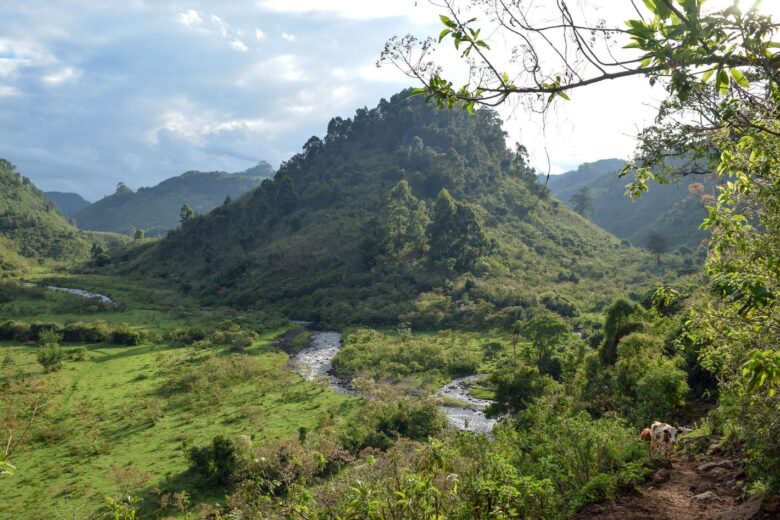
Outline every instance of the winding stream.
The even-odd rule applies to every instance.
[[[46,289],[63,292],[90,299],[96,299],[104,304],[114,304],[115,302],[110,298],[108,296],[80,289],[67,288],[63,287],[51,286],[47,286]]]
[[[471,431],[481,434],[489,434],[497,421],[486,417],[483,410],[489,405],[490,401],[475,398],[469,394],[467,385],[476,381],[479,376],[473,375],[455,379],[443,387],[436,393],[440,396],[455,399],[463,403],[465,408],[443,405],[439,407],[446,416],[450,425],[458,429]],[[334,332],[311,332],[311,345],[298,353],[295,357],[298,372],[306,379],[313,380],[319,377],[327,377],[330,381],[330,386],[334,391],[344,394],[356,395],[354,391],[346,386],[339,379],[332,375],[332,360],[341,347],[342,333]]]

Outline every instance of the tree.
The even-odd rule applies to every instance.
[[[283,175],[278,181],[276,188],[275,206],[277,213],[281,216],[287,215],[296,209],[298,205],[298,197],[292,180],[289,175]]]
[[[143,229],[136,229],[135,233],[134,234],[134,239],[136,240],[140,240],[144,238],[145,234]]]
[[[424,202],[417,199],[411,192],[411,188],[406,180],[402,180],[391,190],[378,219],[381,227],[381,242],[379,246],[382,252],[394,258],[402,258],[406,257],[419,258],[423,256],[427,249],[427,229],[429,222],[427,207]]]
[[[191,207],[185,202],[182,206],[180,210],[180,222],[182,226],[193,218],[194,213]]]
[[[95,242],[93,242],[90,253],[93,260],[95,260],[105,253],[105,252],[102,246]]]
[[[669,250],[670,246],[668,238],[664,235],[652,231],[648,236],[646,242],[647,249],[655,254],[656,254],[657,264],[661,265],[661,255]]]
[[[588,186],[582,186],[575,194],[571,196],[570,201],[575,212],[576,212],[586,218],[593,213],[594,209],[593,200]]]
[[[119,182],[117,185],[116,192],[115,190],[115,195],[126,195],[131,194],[134,192],[123,182]]]
[[[430,256],[432,260],[446,264],[449,268],[460,270],[468,270],[474,266],[478,258],[487,252],[489,245],[489,241],[480,221],[473,209],[469,204],[456,201],[446,188],[442,188],[434,204],[432,221],[428,228],[430,236]]]
[[[555,314],[550,312],[544,312],[530,320],[522,326],[521,332],[524,337],[532,342],[536,351],[536,365],[541,375],[550,375],[556,378],[560,375],[560,364],[555,362],[553,358],[553,352],[564,344],[571,332],[566,322]]]

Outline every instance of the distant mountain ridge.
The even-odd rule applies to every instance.
[[[603,229],[637,246],[644,247],[649,235],[654,232],[667,238],[673,250],[680,247],[697,248],[709,233],[698,228],[707,213],[701,201],[703,194],[714,193],[715,180],[710,176],[687,176],[677,183],[662,185],[654,182],[640,200],[632,201],[624,195],[631,178],[619,178],[618,173],[626,163],[618,159],[606,159],[580,165],[577,170],[550,177],[547,185],[553,195],[573,209],[572,197],[584,187],[588,188],[593,205],[593,212],[588,216],[591,221]],[[698,184],[691,188],[692,183]]]
[[[82,209],[74,215],[77,225],[82,229],[115,232],[129,234],[136,229],[144,230],[147,236],[160,235],[178,226],[180,222],[180,210],[183,204],[188,204],[196,213],[203,214],[224,203],[227,197],[235,199],[256,188],[265,180],[274,175],[274,170],[268,162],[262,161],[256,166],[238,173],[188,171],[178,176],[167,179],[153,187],[140,188],[135,193],[121,182],[116,192]]]
[[[76,193],[52,191],[49,192],[44,192],[44,194],[48,200],[55,204],[60,211],[67,217],[71,217],[92,203]]]

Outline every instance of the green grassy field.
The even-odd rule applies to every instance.
[[[303,379],[288,367],[288,356],[269,345],[269,341],[286,330],[285,326],[266,329],[252,346],[237,354],[214,348],[174,347],[159,339],[165,331],[177,326],[204,324],[230,318],[249,321],[253,316],[222,310],[193,308],[184,300],[167,312],[160,309],[171,304],[171,295],[151,288],[121,287],[113,279],[83,278],[57,282],[109,294],[121,303],[119,310],[87,309],[78,297],[46,290],[40,299],[18,299],[0,307],[0,322],[8,319],[65,322],[71,321],[125,323],[149,333],[155,339],[137,346],[65,344],[61,348],[85,347],[87,351],[84,361],[66,361],[62,369],[46,375],[36,360],[37,345],[0,341],[0,386],[5,386],[0,417],[7,416],[15,405],[13,387],[40,378],[52,391],[54,398],[34,424],[23,447],[12,457],[17,473],[2,480],[0,500],[16,518],[70,517],[78,507],[80,516],[101,506],[105,495],[113,495],[133,480],[145,499],[142,511],[155,516],[158,500],[150,490],[167,491],[189,490],[194,504],[205,501],[212,505],[225,499],[193,486],[187,471],[186,447],[208,443],[216,434],[251,436],[256,443],[295,435],[301,426],[311,430],[323,421],[350,415],[358,402]]]

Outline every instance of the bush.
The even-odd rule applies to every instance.
[[[63,337],[63,341],[68,342],[100,343],[111,341],[111,331],[108,325],[104,322],[99,321],[93,324],[79,322],[68,324],[61,328],[60,331]]]
[[[231,485],[238,480],[237,470],[239,466],[239,458],[237,449],[233,440],[221,435],[214,437],[211,444],[207,446],[190,448],[187,454],[191,469],[208,483],[223,486]]]
[[[36,357],[39,364],[43,367],[46,373],[58,370],[62,367],[62,361],[64,360],[65,354],[57,345],[51,345],[49,346],[41,347]]]
[[[127,324],[121,324],[116,326],[111,332],[111,342],[115,344],[120,344],[133,346],[141,343],[144,339],[144,334],[139,331],[131,329]]]
[[[11,320],[12,321],[7,321],[0,325],[0,339],[11,341],[30,341],[34,339],[31,334],[29,324],[22,322]]]
[[[207,338],[207,334],[204,329],[197,327],[190,327],[186,328],[176,328],[168,332],[164,335],[164,339],[174,346],[181,346],[190,345],[196,342],[205,340]]]

